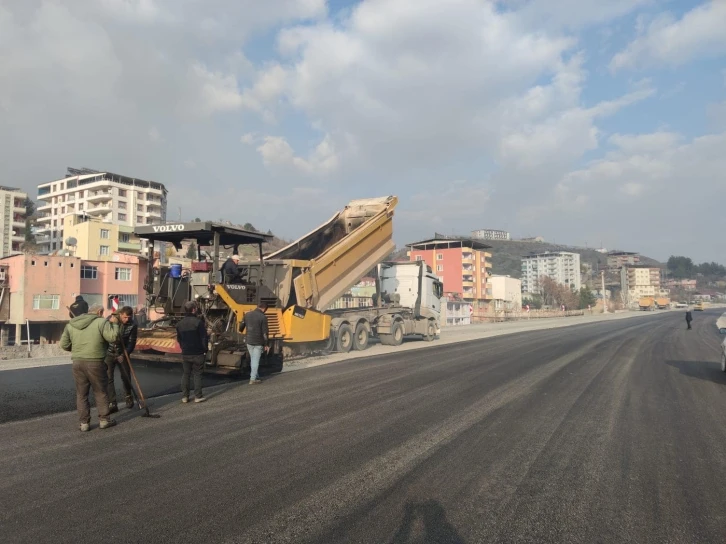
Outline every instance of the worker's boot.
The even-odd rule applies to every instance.
[[[90,424],[88,423],[81,423],[80,426],[80,431],[83,432],[88,432],[90,429]]]
[[[109,403],[109,414],[117,413],[119,411],[118,408],[117,403],[113,402],[111,403]]]
[[[132,395],[128,395],[125,397],[126,407],[129,409],[133,408],[134,404],[134,399]]]
[[[101,420],[99,425],[100,429],[104,429],[115,426],[117,424],[115,420],[108,418],[110,419]]]

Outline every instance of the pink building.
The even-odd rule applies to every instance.
[[[42,343],[56,343],[69,319],[69,307],[78,295],[82,295],[89,305],[96,303],[103,304],[108,311],[112,308],[111,296],[118,296],[120,306],[128,305],[136,309],[144,303],[142,286],[146,278],[146,261],[134,255],[116,252],[111,261],[85,261],[76,257],[22,254],[0,259],[0,268],[5,268],[5,289],[1,291],[3,298],[8,297],[8,301],[1,301],[0,310],[9,302],[7,315],[0,312],[0,324],[2,328],[0,339],[2,345],[27,339],[29,324],[31,341]]]

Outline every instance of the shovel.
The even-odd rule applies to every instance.
[[[162,417],[158,414],[151,414],[150,412],[134,370],[132,365],[127,351],[123,343],[121,343],[124,355],[130,371],[134,382],[136,386],[137,393],[136,397],[139,404],[139,409],[144,410],[142,417],[157,418]]]

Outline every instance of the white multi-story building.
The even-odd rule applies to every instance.
[[[669,296],[669,291],[661,289],[661,268],[642,266],[625,266],[621,268],[621,290],[622,296],[626,305],[631,306],[637,305],[641,297],[646,297]]]
[[[26,215],[25,201],[28,195],[16,188],[0,186],[0,258],[19,253],[21,252],[21,245],[25,241]]]
[[[41,251],[52,251],[62,249],[64,244],[63,219],[67,214],[86,214],[97,218],[105,222],[134,227],[138,225],[158,224],[166,222],[167,200],[167,190],[163,184],[111,173],[85,169],[68,168],[68,172],[64,178],[38,185],[38,229],[36,233],[36,241],[40,246]]]
[[[547,252],[534,254],[523,257],[522,262],[522,292],[529,293],[541,293],[541,287],[540,277],[546,276],[560,284],[566,285],[578,292],[581,288],[580,255],[576,253],[564,252]]]
[[[509,232],[501,230],[491,229],[480,229],[472,231],[471,235],[474,239],[497,240],[510,240],[511,236]]]

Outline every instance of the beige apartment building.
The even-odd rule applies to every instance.
[[[36,233],[36,241],[40,246],[41,251],[50,252],[65,248],[65,241],[68,237],[64,220],[67,215],[86,215],[97,219],[101,222],[129,228],[130,233],[136,225],[160,224],[166,222],[167,198],[167,190],[163,184],[97,170],[68,168],[68,172],[64,178],[38,185],[38,229]]]
[[[70,251],[73,256],[83,259],[104,261],[111,259],[115,252],[122,252],[139,254],[141,250],[141,240],[134,235],[132,226],[103,222],[99,218],[82,214],[70,214],[65,216],[63,220],[64,248]]]
[[[621,285],[623,301],[627,306],[636,305],[642,297],[668,296],[668,291],[661,289],[661,269],[644,266],[626,266],[621,269]]]
[[[25,239],[25,225],[26,214],[25,201],[28,195],[16,188],[10,187],[0,186],[0,258],[21,252],[21,247]]]

